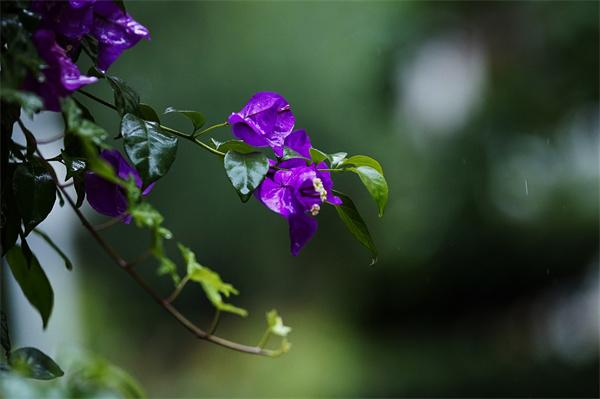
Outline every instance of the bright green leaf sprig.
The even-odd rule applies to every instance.
[[[274,357],[288,352],[291,348],[291,343],[287,339],[288,334],[291,332],[292,328],[288,326],[284,325],[283,321],[276,310],[274,309],[266,313],[266,317],[267,327],[265,332],[258,345],[258,347],[262,348],[266,346],[271,336],[274,335],[278,336],[282,338],[279,348],[274,351]]]

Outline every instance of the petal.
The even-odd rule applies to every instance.
[[[297,212],[298,210],[293,198],[292,190],[289,188],[284,186],[274,179],[266,177],[256,191],[256,195],[261,202],[269,209],[285,217]]]
[[[298,130],[290,134],[285,138],[284,145],[289,148],[295,151],[306,158],[310,158],[310,152],[311,144],[310,139],[305,130],[303,128],[302,130]]]
[[[233,114],[229,117],[228,122],[232,125],[232,129],[234,136],[242,140],[246,143],[252,146],[259,147],[263,147],[268,146],[268,143],[262,135],[253,128],[252,124],[248,124],[239,114]]]
[[[333,181],[331,177],[331,172],[317,171],[317,176],[322,180],[323,186],[327,192],[327,202],[333,205],[342,205],[342,200],[338,197],[333,194]],[[315,166],[315,169],[327,169],[328,165],[324,162],[322,162]]]
[[[318,225],[316,219],[305,214],[292,214],[288,219],[289,226],[290,246],[292,255],[297,256],[299,252],[308,242],[316,232]]]
[[[86,196],[88,203],[99,213],[109,216],[114,217],[123,215],[128,210],[128,204],[127,199],[120,187],[113,183],[107,181],[91,172],[86,172],[84,181]]]
[[[92,33],[97,39],[99,44],[98,57],[98,67],[105,71],[120,55],[124,51],[134,46],[142,39],[149,40],[150,36],[148,29],[136,21],[128,14],[121,9],[118,4],[112,1],[102,1],[94,4],[94,11],[95,15]]]
[[[114,169],[118,177],[123,180],[128,180],[130,176],[133,176],[136,183],[137,187],[142,188],[142,181],[140,176],[137,170],[128,163],[118,150],[103,150],[100,155],[103,159],[110,163]]]

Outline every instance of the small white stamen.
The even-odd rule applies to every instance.
[[[320,206],[317,204],[313,204],[310,210],[311,215],[313,216],[317,216],[319,214],[320,210]]]
[[[314,178],[313,181],[313,186],[315,190],[320,196],[321,202],[325,202],[327,198],[327,192],[324,188],[322,181],[320,178]]]

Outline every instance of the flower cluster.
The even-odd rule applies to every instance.
[[[265,178],[255,192],[258,199],[269,209],[288,220],[292,255],[296,255],[312,237],[317,229],[316,217],[324,203],[339,205],[343,202],[331,193],[333,184],[326,162],[315,164],[310,161],[311,141],[305,130],[294,130],[295,119],[288,102],[280,94],[269,92],[259,92],[253,96],[240,112],[232,114],[227,121],[232,125],[233,134],[248,144],[257,147],[271,147],[277,157],[278,161],[270,160],[270,168]],[[282,159],[286,147],[302,157]]]
[[[86,37],[97,43],[97,67],[104,71],[120,56],[122,52],[138,43],[142,39],[150,39],[149,30],[137,22],[116,1],[77,0],[61,1],[33,0],[30,10],[42,17],[38,28],[33,35],[33,40],[40,56],[47,65],[44,74],[45,79],[41,82],[31,77],[25,82],[25,88],[39,94],[44,101],[46,109],[53,111],[59,111],[59,99],[68,95],[82,86],[95,82],[96,77],[82,76],[74,61],[82,46],[82,40]]]

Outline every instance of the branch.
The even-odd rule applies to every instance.
[[[216,336],[210,334],[197,326],[180,312],[166,300],[163,300],[159,294],[143,280],[143,279],[131,265],[131,264],[121,257],[111,245],[101,237],[91,224],[77,207],[75,203],[65,188],[61,186],[52,166],[45,160],[36,146],[36,152],[50,173],[57,187],[62,193],[68,203],[84,226],[96,241],[115,263],[130,275],[137,283],[149,295],[167,312],[180,324],[195,336],[200,339],[205,340],[229,349],[245,353],[273,357],[278,355],[277,351],[265,349],[255,346],[250,346],[241,344]]]

